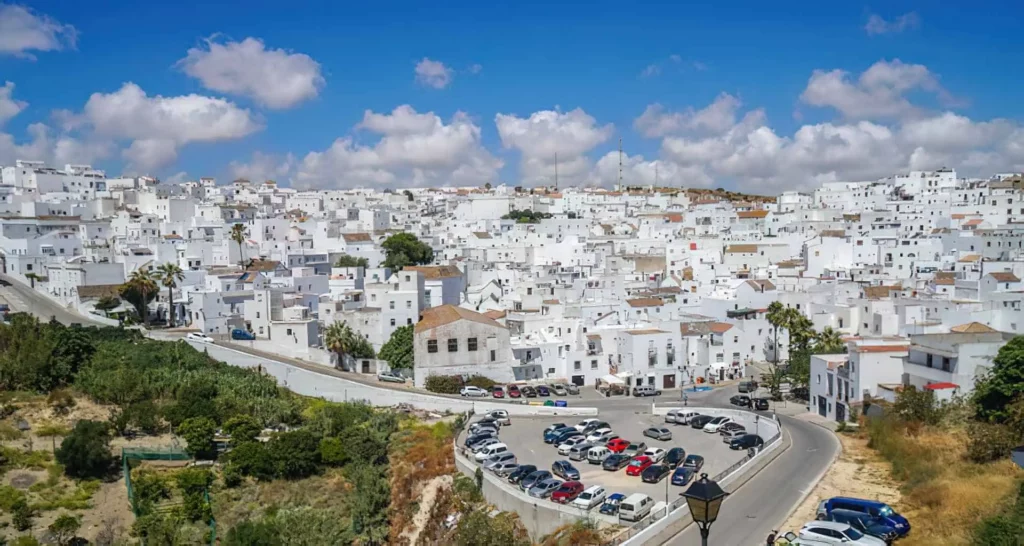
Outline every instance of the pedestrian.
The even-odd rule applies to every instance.
[[[769,533],[769,534],[767,538],[767,546],[772,546],[774,545],[776,540],[777,532],[778,531],[774,530]]]
[[[688,397],[686,393],[684,391],[683,396],[684,406],[688,406]]]

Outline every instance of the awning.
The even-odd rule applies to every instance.
[[[620,373],[616,374],[617,377],[622,379],[626,379],[635,375],[631,372],[629,371],[625,371]]]
[[[624,384],[624,381],[614,375],[609,374],[603,377],[602,381],[609,384]]]
[[[935,391],[935,390],[954,389],[958,389],[959,385],[949,382],[941,382],[925,385],[924,389]]]

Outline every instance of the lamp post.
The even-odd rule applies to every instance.
[[[699,480],[695,482],[682,494],[686,499],[692,518],[699,528],[701,536],[701,546],[706,546],[710,528],[717,518],[722,504],[725,498],[729,493],[725,492],[715,481],[709,480],[707,474],[703,472]]]

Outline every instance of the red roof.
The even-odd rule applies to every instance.
[[[928,390],[958,389],[959,385],[949,382],[941,382],[937,383],[933,383],[925,386],[924,388]]]

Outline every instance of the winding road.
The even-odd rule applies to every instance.
[[[49,320],[53,318],[65,325],[69,325],[75,323],[92,326],[105,326],[105,324],[73,311],[59,305],[38,292],[29,286],[22,283],[5,274],[0,274],[0,280],[4,281],[6,284],[0,288],[0,297],[3,297],[10,306],[12,312],[25,312],[35,315],[41,320]]]

